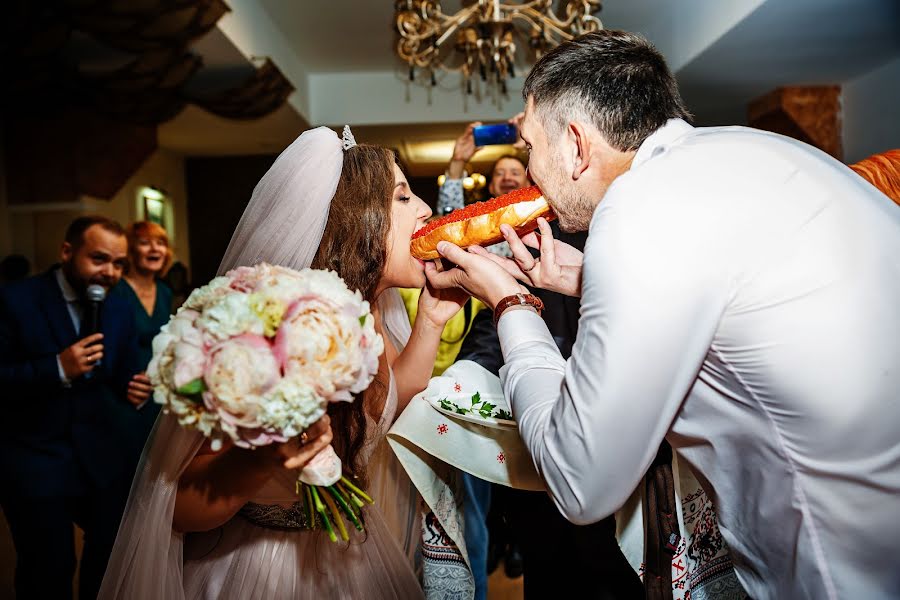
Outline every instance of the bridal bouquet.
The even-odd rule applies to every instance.
[[[373,315],[359,292],[351,292],[335,272],[309,269],[299,271],[263,263],[254,267],[240,267],[194,291],[153,342],[153,357],[147,371],[155,389],[154,399],[183,426],[196,429],[211,440],[212,449],[219,450],[226,439],[243,448],[257,447],[294,438],[324,415],[329,402],[350,401],[370,385],[378,369],[379,357],[384,349],[382,337],[375,332]],[[304,499],[310,523],[315,526],[317,513],[333,542],[337,540],[332,521],[345,541],[349,538],[340,513],[361,531],[360,508],[372,499],[342,475],[342,463],[331,446],[327,446],[300,473],[296,489]]]

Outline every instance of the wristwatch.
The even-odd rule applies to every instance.
[[[531,294],[517,293],[503,298],[497,304],[494,310],[493,321],[496,326],[503,312],[512,307],[525,305],[533,307],[540,316],[544,308],[544,304],[541,299]]]

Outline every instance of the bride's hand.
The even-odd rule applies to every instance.
[[[306,430],[301,435],[280,444],[275,444],[259,449],[263,451],[263,456],[274,463],[288,469],[302,469],[324,448],[332,442],[333,434],[330,425],[330,417],[326,414]]]
[[[459,288],[437,289],[427,282],[419,298],[417,314],[417,318],[424,318],[433,326],[442,330],[448,321],[463,307],[470,296],[463,290]]]

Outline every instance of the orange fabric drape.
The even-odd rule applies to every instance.
[[[871,183],[900,206],[900,149],[893,149],[869,157],[849,166],[857,173]]]

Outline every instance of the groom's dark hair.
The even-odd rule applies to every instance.
[[[678,90],[677,84],[662,55],[645,38],[633,33],[614,30],[602,30],[582,35],[560,45],[542,57],[529,73],[523,88],[523,99],[532,98],[534,108],[550,138],[556,138],[571,120],[580,119],[593,124],[611,146],[620,151],[636,150],[645,139],[672,118],[691,119]]]

